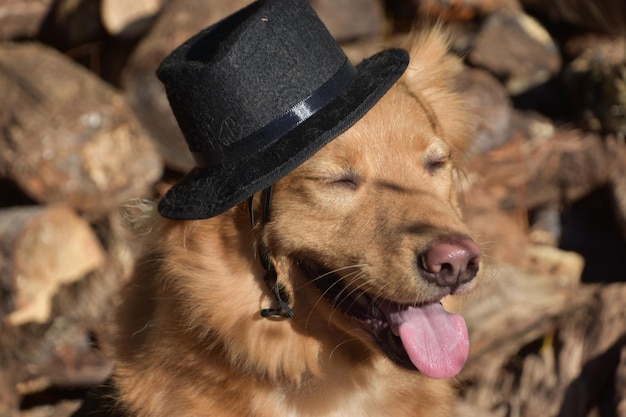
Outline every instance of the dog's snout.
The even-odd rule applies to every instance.
[[[437,240],[425,251],[420,255],[418,264],[424,277],[428,280],[442,287],[456,287],[462,284],[470,281],[477,275],[481,258],[481,251],[477,244],[470,238],[463,236],[453,237]]]

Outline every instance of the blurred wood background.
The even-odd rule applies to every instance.
[[[470,326],[472,345],[469,363],[459,378],[458,417],[626,417],[626,74],[626,1],[612,0],[310,0],[321,17],[355,63],[405,36],[417,20],[439,19],[454,32],[452,50],[466,62],[460,86],[481,123],[463,183],[462,195],[467,219],[489,258],[483,286],[465,301],[463,309]],[[125,227],[119,211],[130,199],[158,197],[160,189],[191,167],[192,162],[155,73],[156,66],[173,48],[204,27],[247,4],[247,0],[0,0],[0,291],[0,417],[62,417],[87,415],[79,410],[90,390],[107,379],[111,368],[98,349],[103,337],[102,324],[133,265],[132,236]]]

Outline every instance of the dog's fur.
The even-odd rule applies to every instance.
[[[411,38],[409,67],[398,83],[363,118],[285,178],[275,184],[270,222],[251,228],[246,202],[214,218],[196,221],[173,221],[161,218],[151,206],[142,224],[146,231],[143,254],[116,314],[113,350],[116,388],[128,415],[157,417],[226,416],[418,416],[439,417],[449,415],[454,395],[448,380],[435,380],[393,364],[365,332],[329,303],[300,268],[300,263],[309,259],[340,276],[349,290],[363,289],[374,296],[404,303],[434,302],[447,293],[421,277],[415,267],[415,256],[435,239],[446,234],[470,235],[462,221],[455,188],[455,174],[472,136],[471,118],[454,89],[460,62],[447,54],[446,40],[439,30],[430,30]],[[279,278],[290,297],[295,315],[292,319],[261,318],[260,311],[277,303],[263,279],[265,272],[258,258],[258,247],[268,247]],[[260,200],[257,196],[255,212],[260,217]],[[476,280],[462,287],[468,291]]]

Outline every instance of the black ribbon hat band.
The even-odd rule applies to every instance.
[[[356,70],[347,58],[344,63],[336,73],[316,90],[307,97],[257,131],[243,139],[229,146],[225,146],[220,150],[215,150],[211,152],[191,152],[198,168],[212,168],[237,161],[253,152],[261,150],[274,143],[290,131],[312,116],[327,105],[352,83],[356,76]]]

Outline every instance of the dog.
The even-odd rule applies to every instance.
[[[399,80],[357,122],[276,183],[271,190],[262,191],[212,218],[176,221],[159,215],[153,202],[143,204],[134,226],[143,231],[143,252],[115,313],[111,352],[120,408],[129,415],[158,417],[233,416],[275,417],[280,416],[417,416],[442,417],[451,415],[455,394],[452,377],[460,371],[468,356],[468,332],[462,317],[444,310],[443,304],[472,290],[481,274],[481,250],[463,221],[457,191],[458,176],[473,135],[473,118],[455,87],[462,63],[448,52],[447,35],[437,26],[411,35],[406,45],[411,61]]]

